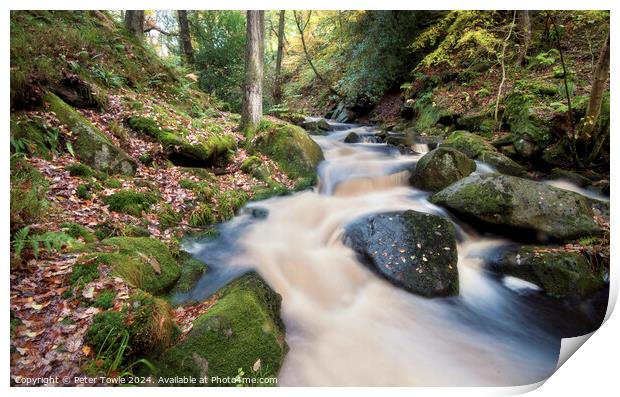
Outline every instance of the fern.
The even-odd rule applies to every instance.
[[[15,233],[13,241],[13,248],[15,257],[20,259],[24,250],[29,246],[35,259],[39,258],[42,248],[49,253],[61,251],[63,247],[67,246],[68,247],[72,246],[76,240],[64,232],[57,232],[51,231],[40,234],[36,234],[30,235],[30,227],[26,226]]]

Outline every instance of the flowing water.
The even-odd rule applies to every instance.
[[[481,235],[468,225],[459,223],[446,212],[428,201],[428,193],[411,188],[407,182],[409,169],[423,154],[402,155],[395,148],[376,143],[375,130],[369,127],[334,124],[336,130],[327,136],[315,137],[326,158],[319,166],[319,183],[316,189],[249,204],[240,215],[220,227],[219,238],[194,243],[190,250],[211,268],[190,293],[177,296],[177,300],[204,299],[226,283],[249,269],[256,269],[282,298],[282,317],[286,325],[286,338],[290,349],[279,375],[279,384],[284,386],[447,385],[516,385],[533,383],[548,377],[556,366],[562,335],[579,334],[579,314],[559,303],[545,298],[536,285],[513,277],[500,277],[486,270],[485,263],[515,242],[491,235]],[[343,226],[363,214],[410,209],[449,217],[455,222],[458,238],[460,293],[458,297],[427,299],[395,287],[368,270],[341,241]],[[359,133],[363,141],[357,144],[345,144],[343,139],[351,130]],[[266,219],[255,219],[251,214],[257,208],[268,212]],[[478,163],[478,172],[492,172],[491,167]]]

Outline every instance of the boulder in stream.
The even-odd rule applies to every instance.
[[[249,272],[217,291],[212,298],[215,302],[207,312],[194,320],[192,329],[183,340],[161,354],[156,366],[160,377],[193,376],[197,378],[207,376],[210,382],[212,377],[233,378],[237,376],[240,367],[247,377],[271,377],[277,375],[288,349],[285,339],[285,328],[280,316],[281,296],[274,292],[256,272]],[[198,384],[192,386],[226,386],[226,384]]]
[[[351,132],[345,137],[344,142],[347,143],[356,143],[360,142],[360,135],[355,132]]]
[[[543,240],[550,238],[556,240],[565,240],[599,234],[600,228],[593,218],[593,212],[590,200],[579,194],[550,186],[546,184],[512,176],[496,174],[471,175],[449,186],[431,197],[431,203],[444,206],[463,216],[489,224],[507,227],[514,232],[515,228],[537,232],[538,239]]]
[[[409,211],[380,213],[363,217],[346,226],[343,241],[354,250],[365,265],[392,283],[413,293],[427,297],[447,296],[459,294],[455,229],[451,222],[439,216],[408,210]]]
[[[580,298],[584,298],[605,286],[602,275],[595,273],[586,257],[578,252],[567,252],[560,247],[546,246],[542,247],[530,246],[525,246],[506,251],[492,267],[501,273],[521,278],[540,286],[549,296],[560,298],[575,296]]]
[[[321,134],[325,134],[326,132],[331,130],[331,126],[329,124],[325,119],[320,119],[316,120],[310,119],[312,120],[307,120],[302,123],[301,126],[310,133]]]
[[[455,149],[448,147],[440,147],[427,153],[417,162],[410,178],[410,184],[424,190],[433,191],[438,191],[463,178],[475,171],[476,167],[475,162],[462,153]]]

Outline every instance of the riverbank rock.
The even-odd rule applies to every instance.
[[[563,251],[560,247],[546,247],[524,246],[507,251],[494,265],[494,269],[504,274],[518,277],[535,284],[542,288],[548,295],[558,298],[574,296],[584,298],[596,291],[604,288],[605,284],[601,275],[597,275],[592,269],[586,257],[580,253]]]
[[[410,184],[424,190],[433,191],[438,191],[463,178],[475,171],[476,167],[475,162],[462,153],[455,149],[448,147],[440,147],[429,152],[420,159],[415,166],[410,178]]]
[[[454,148],[465,154],[470,158],[489,164],[499,172],[509,175],[518,176],[523,176],[526,172],[524,168],[513,160],[496,150],[494,146],[487,142],[481,137],[467,131],[454,131],[444,142],[441,146]]]
[[[104,133],[77,111],[57,96],[51,93],[47,93],[43,99],[49,104],[49,110],[55,114],[59,121],[69,127],[76,138],[73,144],[76,156],[84,163],[99,171],[101,171],[111,174],[117,174],[134,175],[137,168],[137,163],[121,149],[116,146],[106,137]]]
[[[314,184],[316,180],[318,163],[324,159],[323,154],[318,144],[312,140],[306,132],[300,127],[289,124],[279,124],[273,123],[270,127],[260,132],[254,137],[253,142],[254,147],[260,152],[274,160],[291,179],[297,180],[297,187],[300,188],[310,186]]]
[[[556,188],[543,183],[506,175],[489,174],[485,175],[471,175],[434,194],[430,202],[447,207],[458,214],[490,224],[539,232],[537,237],[542,240],[548,239],[563,240],[598,234],[601,230],[593,218],[592,206],[587,198],[576,193]]]
[[[280,316],[281,297],[269,287],[257,273],[251,272],[239,278],[216,292],[217,301],[207,312],[194,320],[193,327],[187,336],[179,343],[161,354],[156,366],[160,376],[169,377],[180,376],[209,377],[209,383],[212,377],[236,377],[240,368],[244,371],[246,377],[271,377],[277,375],[288,349],[285,339],[285,328]],[[208,384],[194,384],[194,386],[234,386],[234,384],[210,383]]]
[[[166,245],[160,241],[149,237],[114,237],[106,239],[101,242],[102,252],[96,254],[96,262],[109,266],[114,274],[122,278],[134,286],[155,295],[161,295],[171,290],[181,275],[181,268]]]
[[[343,238],[344,242],[356,252],[364,264],[392,283],[416,294],[428,297],[445,296],[458,294],[458,277],[455,229],[447,219],[433,215],[409,210],[402,212],[390,212],[371,215],[360,218],[347,226]]]
[[[347,143],[356,143],[360,142],[360,135],[354,132],[351,132],[345,137],[344,142]]]
[[[317,120],[312,120],[304,121],[300,126],[310,133],[319,134],[324,134],[332,129],[328,122],[324,119],[319,119]]]

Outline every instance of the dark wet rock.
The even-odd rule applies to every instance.
[[[462,153],[455,149],[448,147],[440,147],[427,153],[417,162],[410,178],[410,183],[414,186],[424,190],[433,191],[438,191],[463,178],[475,171],[476,167],[475,162]]]
[[[256,219],[265,219],[267,218],[269,214],[269,210],[265,208],[261,207],[246,207],[245,211],[251,216]]]
[[[537,154],[537,146],[533,143],[522,138],[516,140],[513,144],[515,149],[518,154],[525,158],[530,158]]]
[[[563,240],[599,234],[600,228],[593,218],[592,206],[587,198],[579,194],[550,186],[546,184],[512,176],[493,174],[471,175],[449,186],[431,197],[431,202],[448,208],[461,215],[489,224],[538,232],[537,238],[544,240],[548,238]]]
[[[551,176],[555,178],[559,178],[567,180],[581,187],[585,187],[591,185],[592,181],[588,178],[576,172],[562,169],[560,168],[555,168],[551,170]]]
[[[564,138],[559,141],[549,146],[544,149],[542,155],[542,159],[546,162],[552,165],[559,166],[566,166],[572,164],[573,160],[570,147],[568,140]]]
[[[360,142],[361,138],[360,138],[359,134],[358,134],[354,132],[351,132],[345,137],[344,142],[347,143],[356,143]]]
[[[514,276],[536,284],[552,297],[561,298],[573,296],[584,298],[605,287],[602,273],[596,273],[585,256],[580,253],[563,251],[560,247],[548,247],[524,246],[510,250],[503,254],[494,265],[494,269],[504,274]]]
[[[458,277],[456,239],[454,226],[447,219],[434,215],[409,210],[400,212],[390,212],[371,215],[360,218],[347,226],[343,238],[344,242],[356,252],[364,264],[394,284],[414,293],[428,297],[445,296],[458,294]]]
[[[324,134],[332,129],[328,122],[324,119],[319,119],[317,120],[313,120],[305,121],[301,124],[302,128],[303,128],[310,132],[317,134]]]

